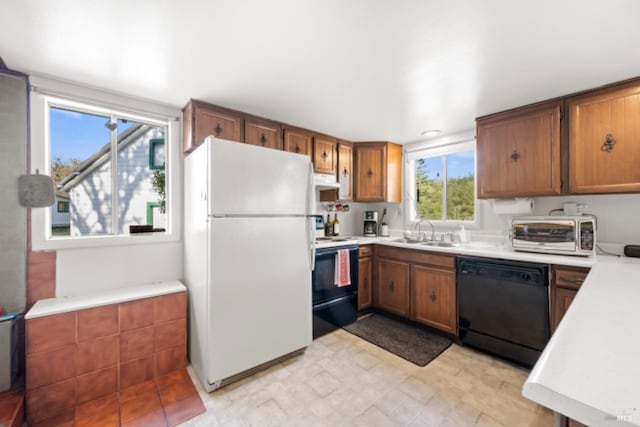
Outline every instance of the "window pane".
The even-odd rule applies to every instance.
[[[474,164],[475,164],[473,151],[457,153],[446,155],[447,175],[447,220],[461,220],[474,221]]]
[[[416,211],[418,219],[429,219],[438,220],[442,219],[442,195],[443,191],[442,170],[442,156],[426,158],[416,160],[416,187],[419,194],[419,199],[416,203]]]
[[[165,172],[164,163],[164,150],[165,128],[138,122],[118,120],[118,233],[129,233],[129,225],[152,225],[156,228],[166,228],[166,215],[164,211]],[[153,211],[149,211],[149,206],[158,206]],[[121,126],[126,129],[121,131]]]
[[[109,121],[108,117],[52,107],[50,111],[50,129],[51,171],[56,187],[56,197],[58,202],[68,202],[69,206],[68,212],[59,212],[56,204],[51,210],[52,235],[82,236],[111,234],[111,201],[110,130],[105,126]]]

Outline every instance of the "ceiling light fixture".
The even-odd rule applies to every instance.
[[[421,135],[428,138],[431,137],[433,137],[441,134],[442,132],[441,130],[437,129],[430,129],[421,132]]]

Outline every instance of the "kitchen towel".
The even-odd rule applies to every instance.
[[[341,249],[337,251],[335,263],[335,274],[334,281],[335,285],[339,287],[346,286],[351,284],[350,279],[350,270],[349,249]]]

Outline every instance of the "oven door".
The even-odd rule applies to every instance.
[[[312,273],[312,300],[314,305],[356,293],[357,289],[358,273],[358,246],[351,245],[347,246],[317,249],[315,259],[315,267]],[[349,249],[350,273],[350,284],[345,286],[339,287],[335,284],[335,276],[336,256],[339,249]]]

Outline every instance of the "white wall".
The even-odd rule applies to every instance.
[[[183,252],[183,242],[167,242],[165,243],[145,244],[114,247],[67,249],[57,251],[56,296],[71,296],[88,294],[99,291],[134,285],[174,279],[182,279],[183,275],[182,266]]]

